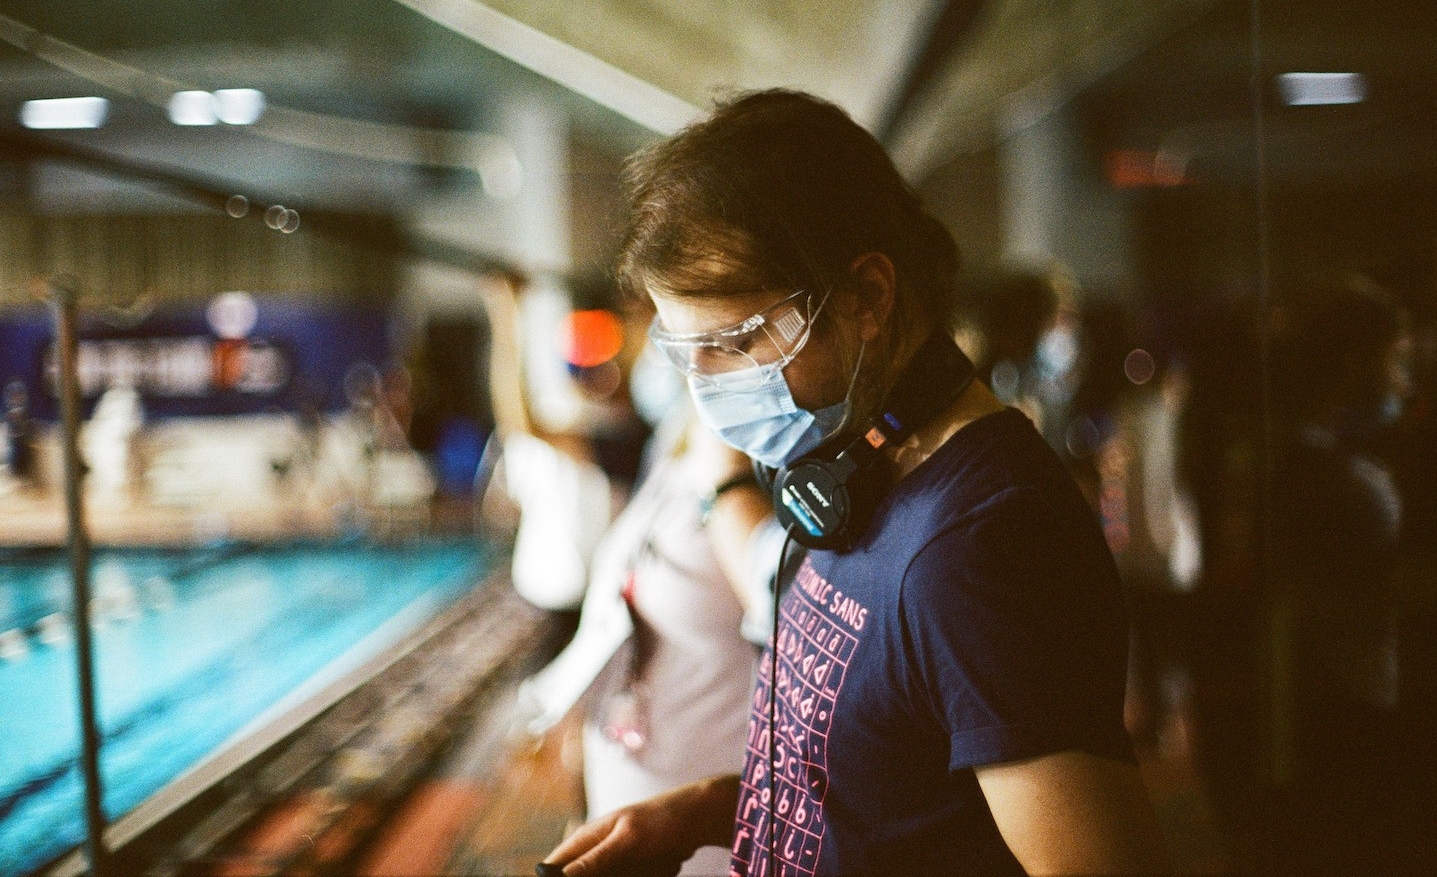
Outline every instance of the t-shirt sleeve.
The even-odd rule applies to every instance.
[[[1075,749],[1125,759],[1132,757],[1122,720],[1127,634],[1116,573],[1097,529],[1071,509],[1057,510],[1032,489],[1010,489],[938,534],[915,557],[905,574],[901,602],[909,682],[916,702],[925,704],[951,741],[950,771]]]

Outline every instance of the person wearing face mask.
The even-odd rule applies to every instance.
[[[498,277],[482,298],[497,340],[490,359],[495,408],[503,441],[489,503],[512,503],[519,511],[510,577],[518,593],[546,609],[579,609],[574,636],[550,662],[520,685],[510,720],[520,742],[557,730],[570,714],[579,720],[585,812],[591,819],[712,773],[735,770],[740,765],[756,652],[742,632],[746,611],[767,605],[765,572],[751,563],[748,545],[771,513],[746,459],[698,425],[677,372],[655,351],[638,359],[629,374],[635,408],[653,428],[638,485],[611,522],[605,516],[611,486],[600,469],[532,430],[517,349],[518,286]],[[726,869],[727,845],[699,851],[686,866],[686,873],[705,875]]]
[[[1092,515],[1060,462],[1022,413],[999,404],[951,341],[946,324],[958,262],[952,238],[920,205],[877,142],[835,106],[802,93],[776,90],[738,96],[701,121],[639,155],[629,164],[632,216],[618,272],[630,289],[650,296],[658,313],[650,337],[685,374],[699,418],[721,438],[776,473],[781,518],[812,547],[782,596],[754,695],[741,772],[692,783],[582,826],[549,855],[540,872],[576,875],[671,873],[701,844],[730,844],[733,875],[919,873],[1158,873],[1165,867],[1155,820],[1121,724],[1127,637],[1116,570]],[[822,460],[839,467],[855,462],[852,520],[826,548],[811,524],[833,504],[815,484],[789,478]]]
[[[1388,292],[1363,278],[1344,276],[1311,280],[1291,298],[1275,345],[1278,353],[1275,397],[1288,408],[1272,484],[1272,522],[1275,580],[1269,611],[1291,632],[1276,643],[1276,703],[1279,755],[1292,767],[1290,776],[1277,776],[1278,823],[1272,826],[1272,873],[1315,874],[1420,873],[1431,867],[1405,871],[1397,857],[1412,851],[1392,833],[1405,814],[1393,812],[1412,781],[1399,731],[1400,694],[1398,561],[1403,509],[1393,474],[1379,449],[1384,431],[1394,423],[1411,388],[1411,346],[1405,315]]]

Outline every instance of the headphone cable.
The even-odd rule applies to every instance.
[[[775,875],[776,842],[777,772],[776,763],[776,702],[779,636],[781,581],[791,545],[796,544],[791,529],[787,529],[780,553],[779,562],[772,579],[772,638],[770,646],[770,687],[767,706],[768,734],[768,763],[770,799],[767,844],[768,860],[767,875]]]

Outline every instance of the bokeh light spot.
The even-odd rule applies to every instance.
[[[258,320],[258,310],[256,301],[248,293],[240,291],[223,292],[214,298],[209,304],[206,310],[206,316],[211,328],[217,336],[223,339],[243,339],[254,329]]]
[[[1146,350],[1139,348],[1131,351],[1124,360],[1124,373],[1133,384],[1140,385],[1144,384],[1153,378],[1156,372],[1156,364],[1152,355]]]
[[[249,210],[249,201],[244,195],[233,195],[227,200],[225,209],[227,214],[233,218],[241,218],[247,215]]]
[[[623,346],[623,331],[618,319],[612,312],[605,310],[581,310],[570,313],[565,321],[562,342],[565,360],[571,365],[583,368],[589,368],[600,365],[614,358]]]

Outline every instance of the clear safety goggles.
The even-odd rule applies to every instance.
[[[665,331],[656,316],[648,332],[651,341],[682,373],[702,383],[715,384],[722,380],[718,376],[749,370],[753,381],[759,384],[773,372],[782,369],[798,354],[809,338],[813,322],[828,298],[827,292],[815,303],[814,296],[801,290],[733,326],[703,333],[677,334]]]

